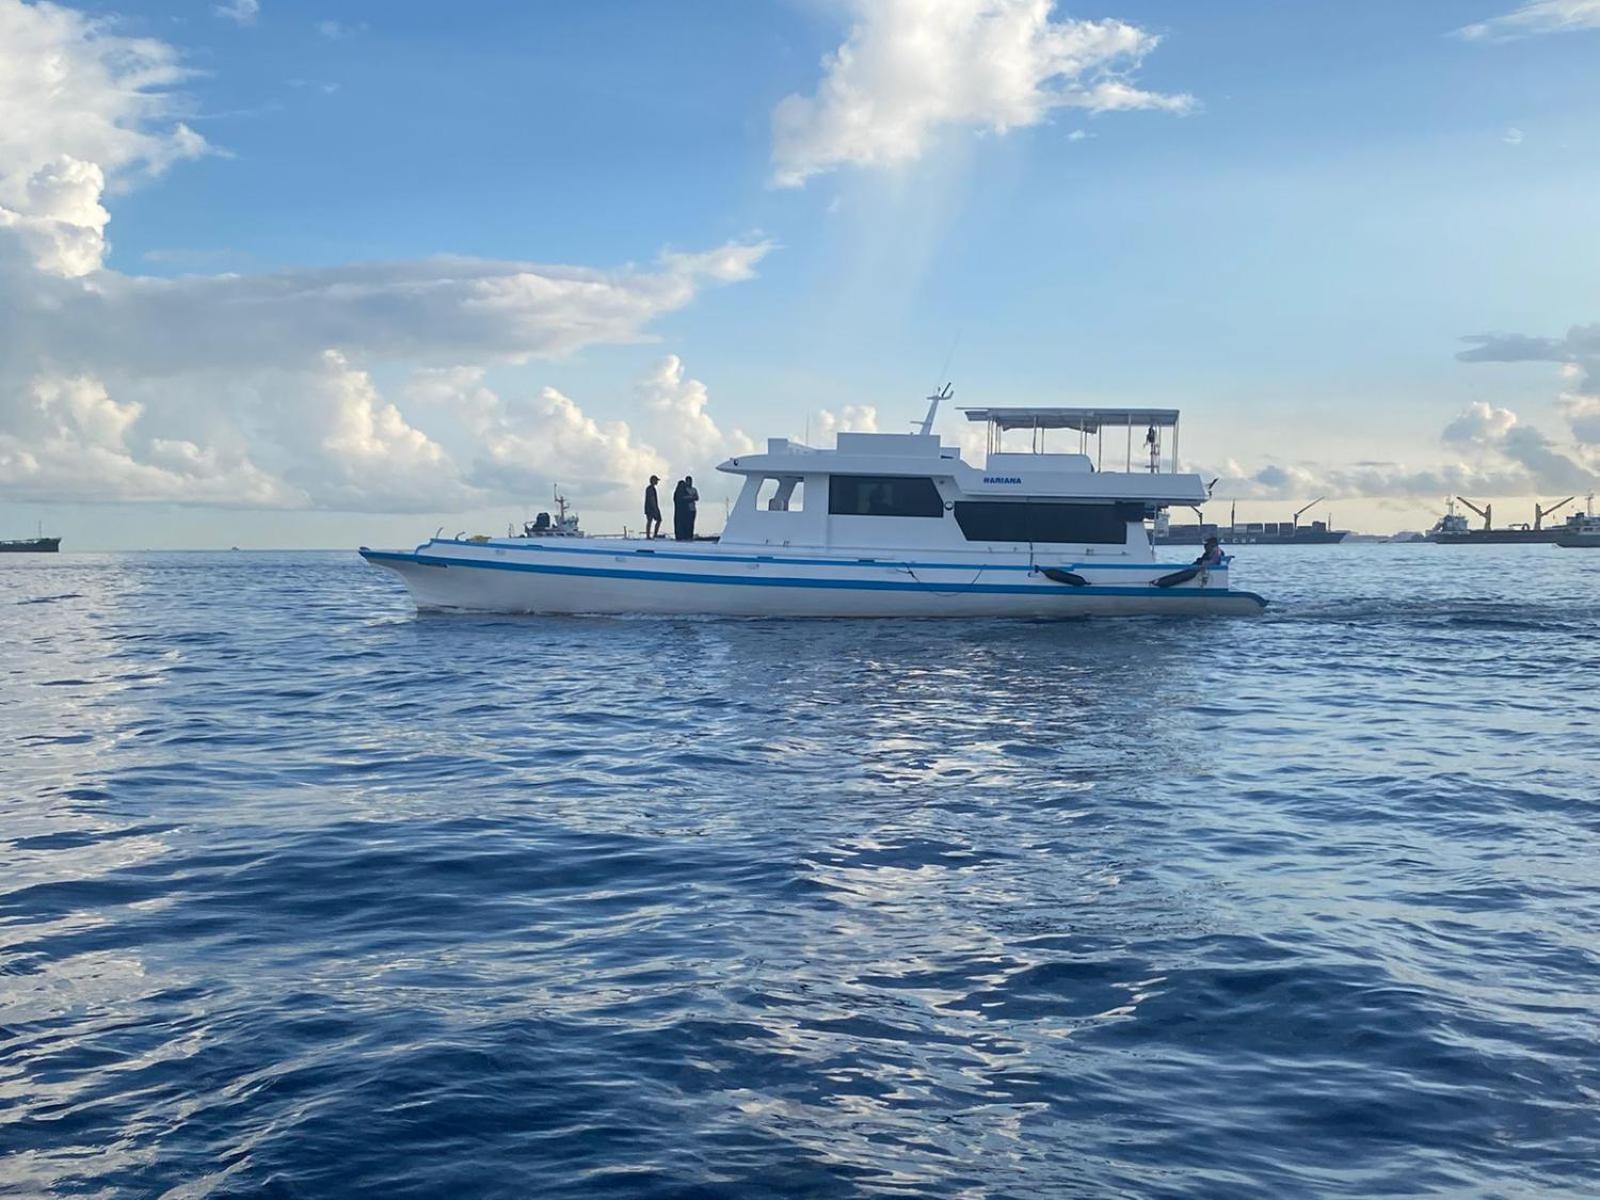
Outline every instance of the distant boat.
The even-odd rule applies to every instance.
[[[61,537],[39,537],[28,539],[0,540],[0,553],[55,553],[59,551]]]

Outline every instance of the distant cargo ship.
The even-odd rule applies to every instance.
[[[1166,521],[1164,512],[1157,520],[1151,537],[1154,545],[1200,545],[1209,537],[1216,536],[1222,545],[1320,545],[1341,543],[1349,536],[1350,531],[1331,529],[1328,522],[1316,521],[1301,525],[1300,517],[1314,505],[1321,502],[1321,497],[1297,511],[1291,521],[1238,523],[1232,516],[1228,525],[1206,523],[1186,524],[1172,524]]]
[[[1447,511],[1425,536],[1427,541],[1443,545],[1510,544],[1557,544],[1579,532],[1588,519],[1583,513],[1571,516],[1560,526],[1545,527],[1542,521],[1577,498],[1569,497],[1546,508],[1535,502],[1533,525],[1521,524],[1495,528],[1492,523],[1493,506],[1487,504],[1481,507],[1461,497],[1456,497],[1447,504]],[[1466,516],[1456,511],[1457,501],[1484,519],[1482,528],[1472,528]]]
[[[30,539],[0,540],[0,553],[54,553],[59,551],[61,537],[40,537]]]

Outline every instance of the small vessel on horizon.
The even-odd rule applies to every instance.
[[[1062,617],[1091,615],[1256,614],[1266,607],[1261,596],[1231,588],[1226,555],[1204,564],[1160,561],[1146,523],[1171,505],[1198,505],[1207,495],[1200,476],[1178,471],[1176,409],[982,408],[964,410],[968,419],[988,427],[988,452],[983,469],[972,466],[931,432],[938,405],[951,394],[948,386],[933,397],[916,433],[839,433],[833,449],[813,448],[785,438],[769,439],[765,452],[730,458],[717,468],[744,481],[720,538],[689,541],[584,536],[432,539],[410,551],[361,549],[363,559],[400,575],[420,609],[571,614],[620,613],[793,617]],[[1101,469],[1108,430],[1127,434],[1124,470]],[[1051,431],[1078,435],[1076,452],[1046,452],[1045,437]],[[1006,433],[1021,430],[1032,436],[1029,452],[1007,452],[1002,445]],[[1136,464],[1134,429],[1144,430]]]

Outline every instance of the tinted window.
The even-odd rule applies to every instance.
[[[941,517],[944,511],[942,501],[932,480],[924,477],[870,476],[833,475],[829,480],[829,512],[834,515],[869,516]]]
[[[1042,503],[999,501],[957,501],[954,514],[968,541],[994,541],[1050,543],[1121,544],[1126,542],[1128,523],[1143,520],[1144,505],[1131,503]]]

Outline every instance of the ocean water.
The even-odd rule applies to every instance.
[[[134,554],[0,560],[0,1195],[126,1197],[1594,1197],[1600,1175],[1600,554],[1532,547],[1244,549],[1235,581],[1275,600],[1266,618],[982,624],[417,617],[396,581],[346,554]]]

